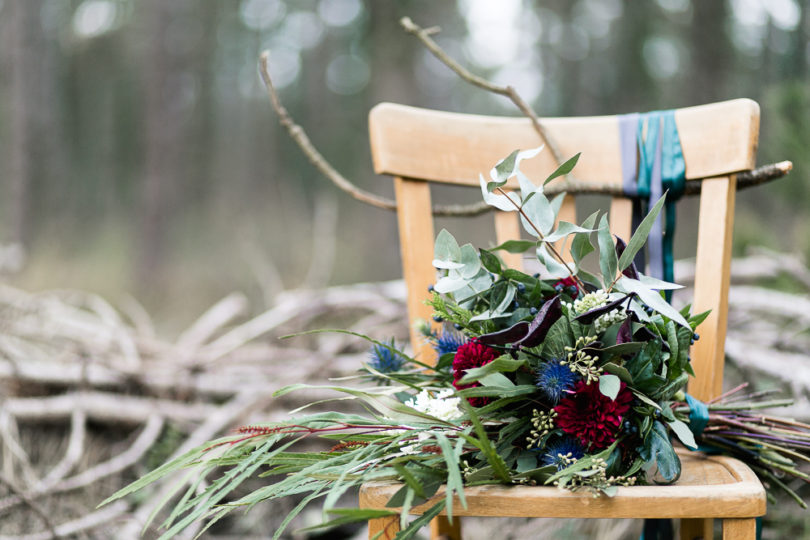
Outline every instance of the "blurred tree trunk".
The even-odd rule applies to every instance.
[[[41,0],[14,0],[6,7],[10,12],[11,49],[10,53],[11,83],[10,139],[8,144],[9,176],[9,195],[10,237],[11,241],[25,244],[29,238],[31,185],[34,167],[34,152],[33,137],[36,117],[37,73],[39,62],[36,49],[37,33],[41,33],[38,15],[42,6]]]
[[[689,28],[689,35],[691,67],[690,79],[692,83],[687,87],[691,105],[721,100],[728,97],[725,84],[734,65],[734,50],[726,29],[729,17],[728,3],[721,1],[694,1],[692,5],[693,11],[692,22]]]
[[[143,117],[144,121],[144,133],[145,171],[142,187],[138,237],[139,256],[136,262],[137,284],[142,290],[159,291],[162,282],[161,267],[165,254],[169,215],[174,212],[177,199],[177,187],[181,180],[179,162],[185,148],[183,125],[182,81],[179,70],[182,65],[170,43],[172,23],[182,16],[177,3],[160,0],[149,0],[142,3],[144,30],[148,38],[143,75],[145,102]]]

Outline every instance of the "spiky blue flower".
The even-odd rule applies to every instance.
[[[468,342],[468,339],[463,334],[453,331],[442,331],[438,336],[433,346],[439,356],[449,353],[455,353],[459,347]]]
[[[396,349],[394,341],[393,340],[385,346],[378,344],[373,345],[369,353],[370,357],[369,366],[379,372],[385,374],[400,371],[405,363],[405,359],[401,353]]]
[[[562,365],[560,359],[555,359],[546,362],[536,370],[536,385],[544,396],[550,401],[552,405],[556,405],[568,392],[572,390],[579,377],[576,373],[572,372],[567,365]]]
[[[552,465],[556,466],[558,471],[563,469],[571,464],[570,459],[581,459],[585,454],[584,450],[576,440],[567,437],[563,437],[547,444],[545,448],[545,452],[541,458],[542,465]]]

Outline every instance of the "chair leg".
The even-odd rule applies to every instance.
[[[439,516],[430,521],[430,536],[431,540],[462,540],[461,535],[461,517],[455,516],[452,523],[444,516]]]
[[[368,521],[368,527],[369,539],[377,538],[377,540],[393,540],[398,532],[400,531],[400,516],[390,516],[392,517],[387,517],[372,519]]]
[[[723,531],[722,536],[723,540],[756,540],[756,518],[744,518],[742,519],[723,519],[722,526]]]
[[[680,540],[712,540],[713,536],[713,519],[681,519],[680,524]]]

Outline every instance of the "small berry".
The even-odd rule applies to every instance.
[[[443,318],[439,315],[434,315],[433,318],[434,321],[437,322],[442,322],[443,320]]]
[[[692,337],[693,342],[694,341],[698,341],[700,338],[699,334],[695,333],[694,333]]]
[[[558,292],[562,292],[563,288],[563,286],[562,284],[558,284],[553,288]]]
[[[458,323],[454,323],[454,328],[457,330],[461,330],[462,328],[462,326]]]
[[[513,310],[514,309],[517,309],[519,307],[519,303],[518,300],[515,300],[512,305]]]
[[[540,275],[540,273],[534,273],[532,277],[535,277],[533,278],[538,279]]]
[[[434,291],[434,285],[432,284],[430,284],[427,289],[429,293]]]
[[[523,283],[518,283],[517,287],[517,291],[520,293],[521,293],[525,292],[526,288],[525,284]]]
[[[536,315],[538,311],[539,310],[535,307],[531,307],[530,310],[530,314],[532,315]]]

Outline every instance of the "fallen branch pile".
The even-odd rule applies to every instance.
[[[174,487],[169,481],[153,497],[94,510],[99,501],[155,463],[144,463],[179,453],[242,424],[278,418],[302,402],[271,399],[272,391],[292,382],[323,382],[329,377],[351,374],[363,361],[367,348],[361,340],[341,334],[317,334],[279,341],[280,335],[313,328],[336,327],[356,330],[377,337],[398,336],[401,343],[406,337],[404,289],[401,281],[281,293],[272,309],[247,318],[248,301],[240,295],[231,295],[214,305],[174,342],[158,338],[142,314],[121,312],[94,294],[61,291],[35,294],[0,286],[0,384],[4,390],[0,410],[0,540],[61,538],[91,530],[103,538],[135,539],[155,504]],[[810,269],[793,255],[759,252],[734,261],[727,352],[732,365],[749,380],[764,381],[761,386],[781,385],[798,399],[791,414],[810,419],[810,372],[799,369],[810,344]],[[800,293],[794,295],[763,288],[763,283],[777,278]],[[680,281],[689,283],[690,263],[681,263],[675,271]],[[310,393],[291,397],[309,401],[319,398]]]

